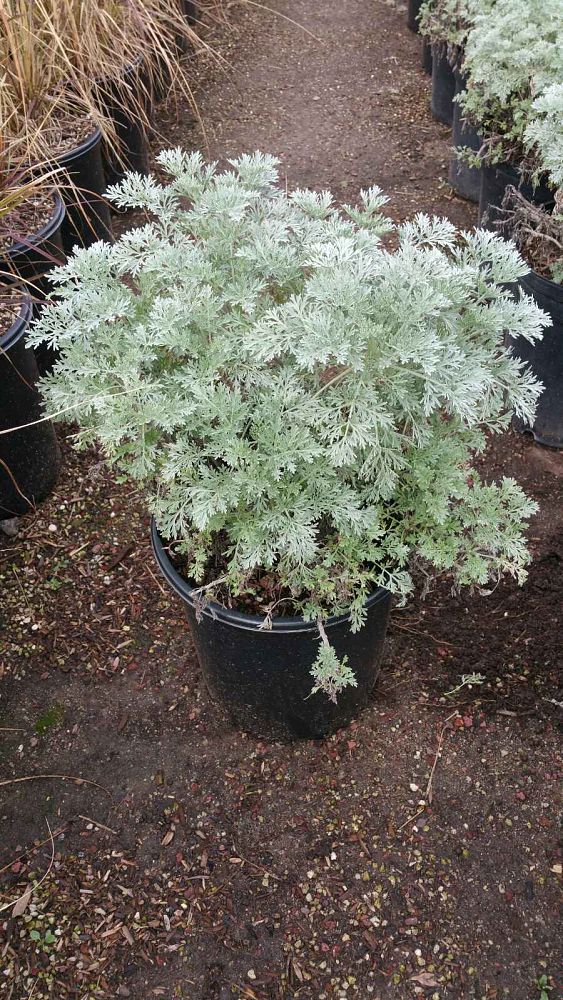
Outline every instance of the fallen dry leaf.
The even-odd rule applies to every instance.
[[[424,987],[434,987],[440,985],[438,981],[434,978],[433,974],[426,972],[421,973],[417,974],[410,977],[410,981],[418,984]]]
[[[127,927],[124,924],[121,928],[122,935],[131,947],[134,942],[133,936]]]
[[[32,886],[29,886],[22,896],[17,899],[11,911],[11,916],[14,918],[21,916],[27,908],[32,896]]]
[[[292,958],[292,968],[299,982],[303,982],[303,978],[304,979],[302,970],[299,964]]]

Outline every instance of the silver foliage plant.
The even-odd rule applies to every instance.
[[[450,52],[464,45],[469,31],[476,16],[488,13],[493,7],[495,0],[425,0],[420,9],[419,20],[420,33],[424,36],[429,38],[434,45],[446,45]]]
[[[396,228],[380,212],[386,199],[376,187],[362,193],[360,207],[335,208],[330,192],[280,189],[276,159],[259,153],[239,157],[224,173],[177,148],[157,158],[171,181],[166,185],[132,174],[109,194],[118,207],[144,209],[152,221],[123,235],[114,246],[100,243],[79,252],[56,272],[56,297],[34,327],[33,344],[45,342],[61,350],[61,358],[43,384],[48,413],[72,414],[79,421],[78,445],[99,441],[109,461],[145,486],[160,532],[186,555],[192,580],[200,583],[213,548],[220,540],[228,560],[226,583],[234,600],[248,589],[257,570],[273,572],[306,619],[319,622],[319,655],[313,671],[315,688],[333,697],[355,678],[348,664],[337,659],[324,626],[329,616],[350,611],[352,629],[362,627],[366,595],[381,585],[403,598],[411,591],[414,562],[430,573],[447,573],[454,584],[487,586],[509,573],[522,583],[528,558],[522,526],[536,508],[512,479],[483,484],[471,460],[485,445],[485,432],[505,429],[513,409],[530,422],[541,386],[503,344],[504,333],[536,341],[548,319],[527,295],[514,300],[507,287],[528,270],[512,245],[485,231],[458,234],[448,221],[421,215]],[[398,247],[392,252],[382,247],[381,236],[393,229]]]
[[[532,104],[530,119],[525,131],[525,145],[528,150],[535,150],[538,163],[538,174],[547,173],[551,186],[559,192],[558,200],[563,208],[563,81],[551,85]],[[561,42],[563,47],[563,36]]]
[[[536,116],[532,102],[563,77],[563,0],[486,0],[481,4],[476,0],[465,46],[463,70],[467,78],[467,88],[458,98],[464,113],[476,126],[487,145],[487,155],[492,163],[505,160],[522,161],[531,172],[537,168],[536,154],[525,137],[526,129]]]

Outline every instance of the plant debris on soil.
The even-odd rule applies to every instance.
[[[241,593],[233,593],[233,589],[225,582],[224,577],[228,570],[228,560],[224,553],[218,554],[217,558],[211,557],[205,569],[203,579],[196,583],[190,574],[190,564],[188,558],[178,553],[171,544],[165,547],[172,563],[180,576],[196,589],[196,603],[202,612],[209,603],[214,603],[226,608],[237,608],[247,614],[262,616],[265,622],[273,613],[277,617],[288,617],[300,614],[299,596],[292,594],[289,588],[281,586],[278,577],[262,568],[254,572],[241,581]],[[220,542],[217,538],[217,547]]]
[[[58,112],[41,125],[42,140],[52,156],[61,157],[71,152],[92,135],[96,127],[93,119],[83,115],[74,115]]]
[[[525,260],[536,273],[548,279],[563,280],[563,207],[556,206],[551,213],[540,205],[535,205],[525,199],[520,192],[513,187],[509,186],[504,197],[499,219],[496,224],[499,232],[508,238],[513,239]]]
[[[562,590],[563,457],[509,431],[492,441],[479,466],[485,479],[513,475],[541,506],[529,529],[533,562],[524,588],[504,580],[493,592],[452,594],[448,579],[392,615],[381,677],[369,707],[353,725],[325,741],[280,744],[239,733],[206,692],[180,603],[159,577],[149,545],[149,522],[140,492],[106,469],[97,450],[77,454],[64,442],[64,470],[54,495],[20,523],[16,537],[0,534],[1,829],[0,996],[12,1000],[113,1000],[118,997],[205,1000],[411,1000],[540,1000],[540,981],[554,989],[560,950],[557,916],[562,866],[556,794],[562,773],[557,732]],[[447,171],[448,135],[428,114],[428,82],[419,69],[419,40],[406,30],[405,6],[371,0],[344,0],[338,5],[274,0],[268,6],[291,21],[249,4],[232,9],[232,25],[214,29],[213,43],[230,64],[226,76],[202,60],[198,94],[213,157],[260,148],[280,154],[291,184],[330,186],[349,200],[372,182],[388,190],[395,219],[417,210],[438,211],[467,226],[474,222],[475,208],[454,198],[441,179]],[[159,124],[169,144],[202,145],[199,129],[173,117],[172,101]],[[122,229],[138,220],[119,218]]]

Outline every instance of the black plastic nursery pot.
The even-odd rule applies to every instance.
[[[198,3],[193,0],[181,0],[181,8],[184,15],[191,25],[195,24],[198,20],[199,16],[199,12]]]
[[[432,49],[431,44],[428,38],[423,38],[421,52],[421,66],[424,72],[431,76],[432,73],[432,64],[433,66]]]
[[[407,13],[407,23],[410,30],[417,33],[419,32],[418,15],[419,15],[423,0],[408,0]]]
[[[22,280],[26,285],[27,289],[39,308],[42,301],[51,289],[48,277],[49,272],[56,266],[66,262],[63,239],[66,209],[60,194],[55,193],[53,214],[49,222],[36,233],[30,236],[24,241],[14,244],[6,250],[2,269],[7,271],[16,278]],[[40,376],[51,370],[58,353],[48,347],[43,346],[36,349],[35,353]]]
[[[453,99],[455,91],[455,80],[454,73],[447,54],[446,48],[442,46],[432,46],[432,78],[431,111],[434,118],[446,125],[452,125],[454,104]]]
[[[458,102],[454,100],[453,105],[452,137],[453,151],[449,169],[449,183],[459,196],[473,202],[478,203],[480,198],[481,184],[481,167],[471,167],[456,154],[456,150],[467,149],[477,153],[483,144],[476,130],[463,119],[463,112]],[[465,80],[458,70],[454,70],[455,86],[455,97],[465,89]]]
[[[65,218],[65,206],[59,194],[55,192],[52,217],[37,233],[29,235],[26,239],[13,244],[1,255],[0,268],[24,282],[33,298],[42,300],[50,289],[46,275],[56,266],[65,263],[66,259],[63,246],[63,226]]]
[[[546,184],[542,183],[535,187],[523,180],[520,170],[507,162],[501,164],[484,166],[481,173],[481,185],[479,201],[479,214],[478,219],[479,225],[485,228],[497,231],[495,224],[502,216],[500,211],[505,193],[508,186],[513,186],[518,189],[525,199],[539,205],[549,208],[553,207],[554,201],[554,193]]]
[[[60,453],[52,422],[45,422],[0,435],[0,521],[28,513],[51,492],[57,480],[60,466]],[[31,299],[25,297],[19,317],[0,338],[0,431],[35,422],[43,417],[41,396],[37,388],[38,368],[33,350],[26,346],[26,334],[33,310]]]
[[[151,84],[143,61],[140,57],[136,62],[124,69],[120,80],[106,81],[101,87],[103,94],[101,98],[102,111],[113,121],[119,151],[112,149],[109,142],[103,143],[103,162],[107,184],[119,183],[128,171],[134,171],[146,176],[149,172],[149,161],[150,151],[147,122],[150,114],[150,106]],[[138,109],[144,109],[146,121],[143,116]]]
[[[539,399],[534,424],[530,427],[514,415],[512,423],[517,431],[531,433],[538,443],[556,448],[563,448],[563,285],[545,278],[532,271],[519,280],[519,285],[526,294],[533,296],[538,306],[549,314],[552,325],[544,331],[543,339],[533,344],[521,338],[510,341],[513,353],[530,366],[534,374],[545,386]]]
[[[162,64],[160,71],[156,73],[152,86],[153,100],[158,103],[164,100],[168,97],[172,83],[172,75],[169,68]],[[199,9],[198,4],[189,0],[180,0],[180,10],[189,25],[193,26],[199,21]],[[184,55],[190,50],[190,43],[184,34],[176,32],[176,46],[180,55]]]
[[[152,91],[153,101],[157,104],[163,102],[168,97],[172,83],[172,78],[169,72],[163,68],[154,79],[152,86]]]
[[[180,11],[190,26],[194,26],[199,19],[199,5],[191,0],[180,0]],[[176,43],[180,53],[185,54],[190,48],[189,42],[183,33],[176,33]],[[163,99],[158,97],[155,99]]]
[[[62,228],[63,249],[68,257],[75,246],[86,247],[99,240],[113,242],[109,204],[103,198],[107,184],[103,162],[101,129],[97,128],[83,142],[57,160],[57,165],[63,167],[68,177],[69,182],[62,193],[66,208],[66,215]]]
[[[310,671],[318,653],[319,635],[316,625],[299,618],[274,618],[271,629],[263,628],[264,618],[210,603],[204,607],[197,620],[193,587],[179,575],[169,558],[153,521],[151,528],[151,541],[160,571],[184,604],[199,662],[210,694],[224,707],[237,727],[267,738],[290,740],[298,738],[321,739],[348,724],[367,704],[378,675],[391,601],[390,592],[380,588],[367,599],[367,623],[356,633],[351,633],[348,616],[334,617],[325,622],[326,634],[339,657],[346,655],[357,680],[357,687],[347,687],[338,696],[336,705],[322,692],[311,695],[313,681]]]

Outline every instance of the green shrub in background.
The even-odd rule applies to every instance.
[[[460,105],[485,140],[484,152],[491,163],[509,161],[533,174],[541,167],[537,148],[528,144],[526,132],[535,116],[533,102],[549,88],[563,79],[563,5],[560,0],[498,0],[475,15],[466,39],[463,67],[467,80],[467,89],[460,97]]]

